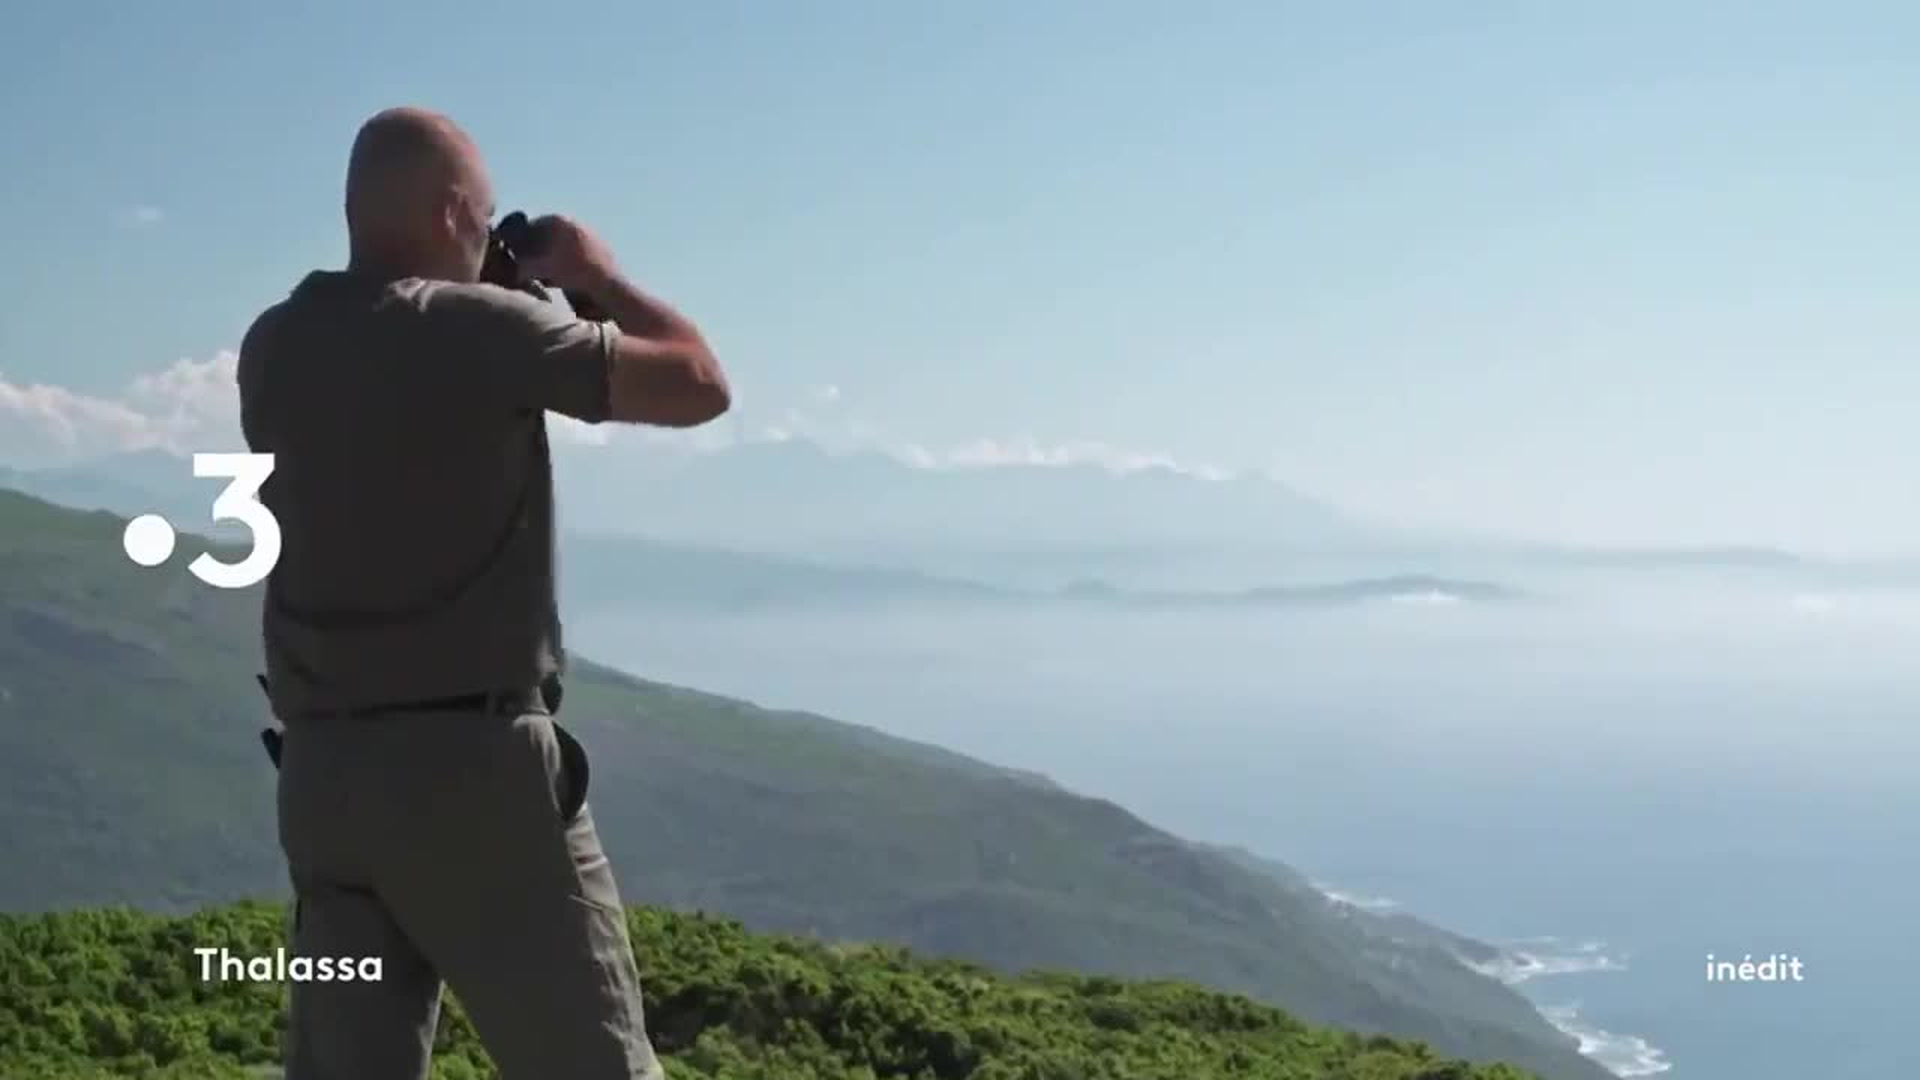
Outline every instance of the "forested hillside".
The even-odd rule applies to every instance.
[[[1128,977],[1185,979],[1268,1002],[1314,1023],[1421,1039],[1466,1060],[1515,1062],[1554,1080],[1605,1080],[1607,1075],[1513,991],[1462,963],[1460,943],[1397,926],[1332,902],[1284,872],[1270,872],[1163,832],[1111,802],[1070,793],[1027,775],[850,725],[637,679],[583,662],[571,672],[561,717],[594,755],[590,799],[629,901],[736,917],[755,930],[901,944],[1011,972],[1037,967]],[[274,837],[272,772],[255,735],[270,720],[252,677],[258,661],[258,594],[209,589],[182,567],[204,542],[184,536],[173,565],[146,570],[120,553],[122,521],[0,492],[0,867],[0,912],[121,904],[166,913],[242,899],[285,896],[284,873]]]

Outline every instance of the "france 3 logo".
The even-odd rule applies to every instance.
[[[228,478],[229,483],[212,502],[212,517],[215,523],[233,521],[245,527],[253,538],[247,555],[236,563],[224,563],[208,552],[201,552],[188,566],[189,572],[206,584],[223,589],[242,589],[264,581],[282,553],[282,535],[278,521],[257,496],[275,467],[273,454],[233,453],[197,453],[193,455],[193,473],[198,478]],[[143,567],[156,567],[171,559],[178,539],[174,525],[163,515],[148,513],[129,520],[123,534],[123,547],[129,559]]]

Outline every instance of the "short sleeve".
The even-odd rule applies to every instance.
[[[446,393],[454,396],[477,395],[481,406],[554,411],[588,423],[604,422],[610,415],[610,373],[613,349],[619,332],[613,324],[582,320],[561,305],[492,284],[450,284],[434,290],[423,303],[436,348],[446,348],[450,365]]]

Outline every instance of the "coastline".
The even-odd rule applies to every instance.
[[[1517,988],[1539,980],[1566,976],[1624,972],[1630,969],[1625,959],[1610,954],[1603,942],[1591,941],[1571,943],[1549,935],[1500,943],[1498,959],[1483,964],[1461,959],[1484,974]],[[1556,1003],[1542,1002],[1537,993],[1524,991],[1542,1015],[1559,1030],[1577,1040],[1580,1052],[1625,1080],[1658,1075],[1670,1071],[1673,1065],[1664,1052],[1641,1036],[1609,1031],[1584,1020],[1579,1000]]]
[[[1578,1052],[1624,1080],[1661,1075],[1674,1067],[1665,1052],[1640,1036],[1606,1030],[1583,1019],[1579,1000],[1567,1002],[1544,1001],[1532,985],[1538,980],[1569,976],[1625,972],[1630,969],[1625,959],[1611,954],[1603,941],[1570,942],[1549,935],[1488,944],[1492,958],[1453,953],[1458,963],[1519,991],[1549,1024],[1578,1043]],[[1390,898],[1353,893],[1317,880],[1311,884],[1327,901],[1376,915],[1406,914],[1406,908]]]

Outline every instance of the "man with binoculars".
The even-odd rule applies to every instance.
[[[350,155],[345,202],[351,254],[345,270],[312,272],[246,333],[238,365],[243,430],[251,450],[277,458],[260,496],[282,525],[285,547],[264,591],[263,631],[268,697],[284,731],[268,741],[279,768],[279,830],[295,896],[292,955],[382,958],[382,980],[291,985],[286,1080],[415,1080],[427,1077],[443,982],[457,995],[507,1080],[621,1080],[662,1075],[644,1027],[639,980],[615,880],[586,803],[587,755],[554,718],[564,661],[554,584],[554,496],[544,415],[551,410],[583,421],[695,427],[729,409],[729,384],[698,329],[624,278],[604,243],[568,218],[515,219],[511,237],[493,227],[494,195],[474,142],[445,116],[412,108],[380,112],[361,128]],[[575,310],[543,300],[542,282],[564,289]]]

